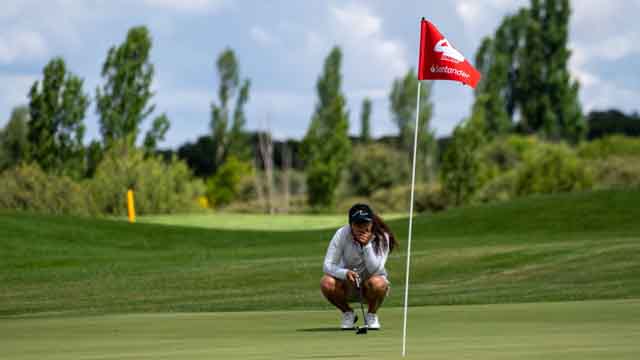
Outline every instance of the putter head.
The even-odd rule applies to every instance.
[[[367,326],[363,326],[361,327],[357,327],[356,330],[356,334],[358,335],[363,334],[367,334],[368,330],[368,328]]]

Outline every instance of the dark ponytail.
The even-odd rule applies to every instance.
[[[374,238],[373,243],[374,249],[377,254],[381,254],[381,247],[388,247],[390,254],[394,249],[395,247],[399,245],[393,233],[388,226],[379,216],[374,214],[373,217],[373,226],[372,230]]]

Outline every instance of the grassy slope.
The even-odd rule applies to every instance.
[[[334,230],[276,232],[219,230],[145,224],[130,225],[122,222],[8,213],[0,213],[0,315],[49,312],[104,313],[140,311],[192,311],[314,309],[328,308],[319,295],[318,286],[324,252]],[[503,204],[453,210],[442,214],[419,217],[415,223],[412,263],[410,304],[414,305],[513,302],[557,300],[640,298],[640,191],[609,191],[534,198]],[[387,305],[401,305],[404,264],[404,248],[390,256],[388,267],[392,276],[393,290]],[[389,222],[402,242],[406,237],[406,220],[394,220]]]
[[[3,359],[19,360],[128,359],[325,359],[399,359],[401,354],[402,312],[400,308],[388,308],[381,311],[382,331],[358,337],[352,332],[335,331],[337,315],[336,311],[152,314],[110,315],[98,317],[80,317],[17,319],[4,319],[0,328],[0,353]],[[567,360],[636,359],[640,349],[640,300],[615,301],[460,306],[452,307],[418,307],[410,309],[407,345],[407,359],[465,359],[484,360],[523,359]]]

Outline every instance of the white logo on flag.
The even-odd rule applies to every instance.
[[[444,38],[437,42],[433,51],[443,53],[444,57],[448,58],[454,62],[463,62],[465,59],[463,55],[459,51],[452,47],[446,38]]]
[[[470,78],[470,75],[466,72],[462,70],[456,69],[446,66],[436,66],[432,65],[430,69],[431,73],[438,73],[451,74],[459,76],[466,78]]]

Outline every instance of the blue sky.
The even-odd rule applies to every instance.
[[[54,56],[63,56],[70,70],[85,80],[85,91],[94,97],[96,87],[101,83],[100,70],[109,47],[123,42],[128,28],[138,25],[148,25],[153,38],[152,61],[157,69],[154,84],[156,113],[167,112],[172,124],[162,147],[175,147],[209,132],[209,106],[216,96],[217,84],[214,61],[223,48],[230,47],[237,53],[242,76],[252,80],[251,96],[247,107],[248,129],[268,126],[278,138],[303,136],[308,126],[316,99],[315,84],[325,57],[333,45],[343,48],[343,90],[347,96],[351,133],[358,133],[361,102],[366,95],[373,100],[372,127],[375,136],[397,132],[389,113],[388,94],[392,81],[416,65],[420,16],[430,19],[463,54],[472,59],[482,37],[492,34],[503,16],[529,3],[521,0],[385,1],[250,1],[204,0],[75,1],[71,0],[34,1],[4,0],[0,19],[0,127],[5,124],[14,106],[26,103],[26,95],[33,82],[41,77],[42,68]],[[570,37],[572,74],[581,82],[580,98],[586,111],[614,107],[628,112],[640,110],[640,27],[636,18],[640,11],[640,0],[574,0]],[[435,107],[431,126],[439,136],[448,134],[459,121],[468,115],[473,96],[470,89],[453,82],[436,82],[432,97]],[[87,141],[98,136],[98,123],[93,102],[87,115]]]

